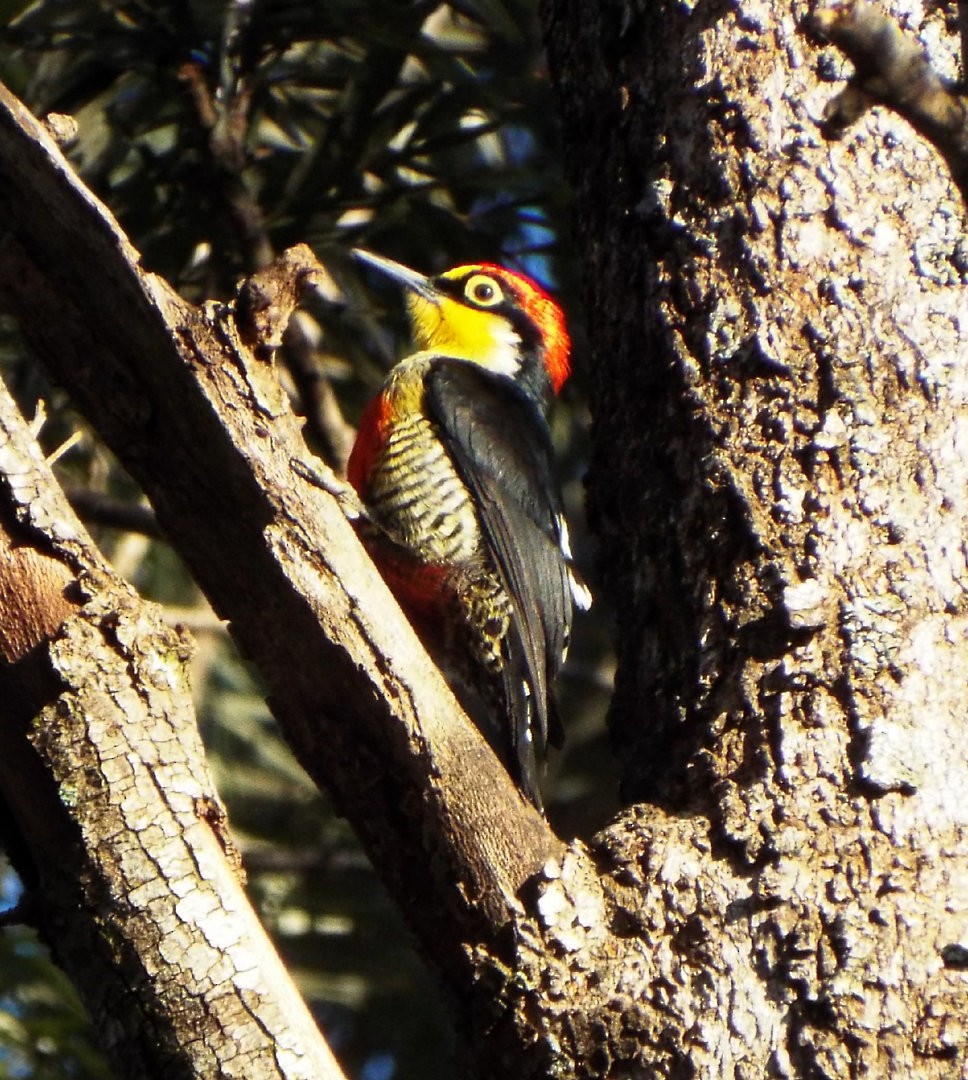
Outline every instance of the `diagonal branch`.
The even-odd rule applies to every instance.
[[[112,573],[77,520],[4,387],[0,385],[0,793],[5,812],[4,834],[27,891],[24,906],[83,998],[118,1077],[266,1076],[278,1080],[339,1080],[343,1076],[245,897],[239,865],[204,758],[184,670],[191,645]]]
[[[0,255],[0,304],[17,314],[32,348],[143,487],[163,528],[248,657],[258,665],[270,689],[270,703],[299,759],[357,830],[389,887],[405,904],[425,948],[454,985],[466,991],[469,977],[468,942],[491,942],[515,915],[519,888],[561,847],[541,817],[525,804],[476,729],[463,715],[362,549],[329,488],[325,467],[310,455],[273,369],[244,346],[228,308],[195,309],[138,264],[138,257],[106,209],[85,190],[46,133],[15,98],[0,91],[0,216],[14,228]]]
[[[938,150],[947,164],[964,200],[968,203],[968,101],[949,86],[934,69],[923,49],[913,36],[905,34],[874,5],[853,1],[818,11],[805,24],[814,41],[836,45],[854,65],[855,71],[846,88],[828,104],[825,117],[829,135],[837,137],[873,104],[887,105],[905,119]]]

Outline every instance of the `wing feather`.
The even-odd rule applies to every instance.
[[[434,360],[425,380],[426,406],[459,473],[476,500],[484,539],[513,606],[503,683],[513,726],[513,747],[525,784],[537,791],[535,753],[543,753],[549,736],[550,686],[560,666],[569,635],[572,616],[571,575],[562,547],[563,518],[559,491],[553,472],[553,454],[548,427],[538,406],[508,378],[464,361],[443,357]]]

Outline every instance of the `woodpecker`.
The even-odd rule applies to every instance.
[[[569,375],[570,341],[560,307],[530,278],[495,264],[463,265],[431,278],[369,251],[356,250],[354,256],[405,287],[415,351],[392,368],[379,393],[365,409],[348,466],[349,479],[369,512],[362,538],[401,606],[524,794],[541,810],[537,765],[549,742],[561,743],[550,688],[567,652],[574,604],[587,608],[591,597],[573,570],[560,494],[553,473],[553,451],[544,412]]]

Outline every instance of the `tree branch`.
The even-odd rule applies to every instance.
[[[68,501],[73,509],[86,525],[98,525],[136,533],[153,538],[160,538],[161,534],[153,511],[150,507],[113,498],[100,492],[81,488],[72,488],[67,493]]]
[[[825,114],[828,136],[837,138],[873,104],[887,105],[905,119],[938,150],[947,164],[964,200],[968,204],[968,101],[950,87],[933,68],[927,55],[913,36],[905,34],[875,6],[861,2],[850,2],[816,12],[806,22],[806,29],[814,42],[835,44],[855,66],[855,72],[845,89],[828,104]]]
[[[4,827],[16,837],[13,858],[28,891],[27,909],[84,1000],[119,1077],[260,1076],[309,1080],[343,1076],[246,899],[234,847],[203,756],[185,675],[190,645],[111,573],[76,519],[4,387],[0,385],[0,701],[0,792],[12,818]]]
[[[333,497],[327,469],[310,455],[273,370],[246,349],[228,308],[195,309],[138,266],[138,257],[109,214],[81,185],[49,137],[16,99],[4,91],[0,95],[0,213],[14,231],[0,255],[0,302],[19,315],[28,342],[143,487],[167,536],[180,551],[220,616],[227,619],[244,654],[258,664],[270,688],[270,703],[300,761],[354,825],[392,892],[403,898],[425,948],[454,984],[466,992],[469,973],[467,942],[494,942],[516,911],[518,890],[561,847],[541,817],[525,804],[490,749],[460,710],[362,549]]]

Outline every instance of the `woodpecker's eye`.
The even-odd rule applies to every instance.
[[[469,302],[482,307],[489,307],[500,303],[503,297],[500,287],[494,279],[486,275],[477,274],[468,279],[464,289],[464,296]]]

